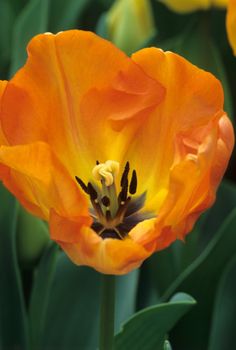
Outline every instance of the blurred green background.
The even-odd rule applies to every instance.
[[[235,350],[236,290],[236,179],[234,154],[224,181],[220,187],[215,205],[202,216],[184,243],[178,241],[164,251],[155,254],[143,264],[141,268],[125,276],[117,277],[116,328],[115,349],[157,350],[161,349],[188,350]],[[49,238],[46,224],[26,213],[9,193],[1,186],[0,195],[0,350],[72,350],[76,349],[91,350],[98,348],[100,275],[89,268],[74,266]],[[112,41],[128,54],[146,46],[154,46],[179,53],[198,66],[214,73],[223,83],[225,94],[225,108],[234,124],[236,105],[236,60],[228,43],[225,25],[225,10],[213,9],[182,15],[170,11],[164,4],[157,1],[67,0],[0,0],[0,79],[9,79],[26,61],[26,46],[31,37],[38,33],[60,31],[75,28],[92,31]]]

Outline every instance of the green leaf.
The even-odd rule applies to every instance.
[[[213,319],[211,332],[209,345],[208,350],[235,349],[235,330],[236,308],[236,266],[236,256],[235,254],[226,267],[218,285],[213,315]]]
[[[236,238],[235,232],[236,230],[236,210],[235,208],[225,221],[203,252],[173,283],[164,295],[162,299],[166,300],[171,295],[176,292],[183,290],[191,295],[198,300],[198,304],[196,308],[180,322],[172,334],[172,340],[176,347],[194,350],[202,350],[206,349],[206,340],[208,337],[214,296],[219,277],[230,258],[235,254]]]
[[[164,343],[164,347],[163,350],[172,350],[172,348],[170,343],[167,339]]]
[[[7,65],[8,62],[10,57],[11,43],[12,28],[14,21],[15,15],[10,1],[8,0],[1,0],[0,21],[0,68],[2,72],[3,66]]]
[[[196,13],[194,12],[187,14],[179,14],[173,11],[169,10],[169,9],[164,3],[164,1],[154,0],[152,0],[151,3],[153,8],[153,12],[156,24],[157,29],[158,27],[159,39],[161,40],[165,40],[168,38],[172,38],[172,37],[177,35],[177,33],[182,32],[185,27],[190,23],[193,21],[196,16]]]
[[[40,343],[43,334],[45,321],[49,300],[49,296],[52,285],[58,254],[58,246],[54,243],[50,242],[43,255],[39,264],[34,280],[30,301],[29,311],[30,331],[31,348],[40,350],[42,347]]]
[[[50,7],[49,26],[49,30],[55,33],[62,30],[72,29],[77,27],[77,21],[83,14],[87,7],[91,4],[92,0],[81,0],[77,1],[73,0],[51,0]]]
[[[0,325],[0,348],[4,350],[7,349],[28,349],[28,340],[26,314],[23,297],[23,293],[17,261],[15,240],[16,238],[16,227],[18,206],[15,200],[1,185],[0,190],[0,261]]]
[[[134,313],[136,305],[136,295],[139,273],[138,269],[130,273],[125,275],[116,277],[116,300],[115,311],[116,309],[115,316],[115,331],[119,331],[123,322],[130,317]]]
[[[178,266],[177,257],[175,253],[175,245],[180,243],[176,242],[165,250],[158,252],[154,254],[146,261],[145,261],[141,267],[141,276],[139,288],[141,291],[139,294],[138,305],[140,309],[149,305],[152,294],[152,290],[155,290],[158,298],[159,298],[173,281],[177,278],[179,269],[178,270]]]
[[[109,40],[108,30],[107,25],[107,13],[103,13],[99,18],[96,27],[96,34],[104,38],[105,39]]]
[[[36,264],[40,258],[42,254],[44,249],[50,240],[47,225],[40,219],[33,216],[24,210],[23,207],[19,207],[19,212],[17,226],[17,250],[20,266],[26,268],[30,268]]]
[[[111,7],[115,0],[98,0],[98,2],[99,2],[103,5],[105,9],[109,9]]]
[[[10,71],[10,75],[13,75],[25,62],[27,56],[26,51],[26,47],[31,38],[36,34],[46,32],[48,27],[48,18],[49,4],[50,0],[30,0],[20,13],[16,20],[13,30],[12,49],[12,57]]]
[[[101,275],[92,269],[75,265],[66,257],[64,253],[60,253],[57,263],[47,305],[44,325],[41,329],[41,336],[38,343],[43,350],[59,349],[57,350],[80,349],[87,350],[96,349],[98,345],[99,315],[100,301]],[[116,278],[116,329],[120,329],[120,323],[133,314],[135,308],[136,288],[138,276],[138,271],[134,271],[126,276],[121,276]],[[38,298],[44,298],[43,289],[39,293]]]
[[[205,220],[202,222],[201,231],[200,241],[199,242],[202,247],[209,243],[211,239],[215,236],[215,234],[218,229],[223,223],[226,218],[231,212],[235,208],[236,198],[236,185],[232,182],[224,180],[217,192],[216,202],[212,208],[208,210],[205,216]]]
[[[60,350],[64,350],[76,348],[80,348],[86,350],[95,349],[97,344],[99,313],[99,274],[90,269],[73,265],[62,252],[58,259],[52,287],[50,293],[44,327],[40,341],[41,348],[45,350],[49,350],[53,348]]]
[[[143,289],[141,296],[143,300],[145,296],[145,287],[149,282],[149,288],[148,293],[154,289],[159,297],[165,293],[165,292],[181,273],[199,256],[215,235],[216,231],[223,223],[225,219],[235,207],[236,199],[236,185],[228,181],[224,181],[221,185],[217,193],[216,201],[213,207],[203,214],[196,224],[193,230],[186,238],[185,243],[177,241],[164,250],[152,255],[141,267],[141,279],[143,275],[145,280],[142,284],[142,279],[139,288]],[[141,306],[146,305],[140,302]]]
[[[115,340],[115,350],[127,350],[131,349],[140,350],[162,350],[166,335],[183,315],[189,311],[196,302],[191,296],[183,293],[178,293],[167,303],[161,304],[147,308],[137,313],[125,323],[121,332],[116,335]]]

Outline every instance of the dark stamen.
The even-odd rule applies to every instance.
[[[100,163],[97,159],[96,161],[96,165],[99,165]]]
[[[98,195],[96,190],[94,188],[90,182],[89,181],[87,188],[88,193],[90,196],[91,200],[93,200],[93,201],[97,199]]]
[[[122,175],[120,184],[122,188],[124,185],[125,185],[128,180],[128,175],[130,168],[128,160],[126,164]]]
[[[106,207],[109,207],[110,203],[110,201],[109,197],[105,196],[104,195],[101,199],[102,204]]]
[[[128,197],[124,203],[123,200],[120,204],[116,214],[116,217],[120,217],[125,215],[126,209],[127,209],[131,199],[131,197]]]
[[[123,186],[120,192],[118,198],[120,203],[121,202],[125,202],[127,198],[128,188],[128,180],[126,180],[123,184]]]
[[[97,233],[103,229],[103,225],[98,222],[93,222],[91,226],[91,228],[97,232]]]
[[[75,176],[75,178],[77,182],[80,186],[83,191],[88,194],[88,189],[84,182],[77,176]]]
[[[111,214],[110,210],[106,210],[106,220],[109,221],[111,220]]]
[[[135,170],[133,170],[130,184],[129,189],[129,193],[133,195],[134,194],[136,193],[137,187],[137,175]]]
[[[100,236],[104,239],[111,238],[116,239],[120,239],[118,240],[122,239],[122,236],[120,235],[118,230],[110,229],[104,229],[100,234]]]

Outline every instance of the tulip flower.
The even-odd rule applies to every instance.
[[[176,54],[155,48],[149,48],[138,51],[129,58],[112,44],[90,32],[71,30],[54,35],[49,33],[39,35],[33,38],[28,47],[28,60],[10,81],[2,81],[0,91],[0,119],[1,123],[0,176],[4,184],[19,200],[24,207],[33,214],[49,222],[51,239],[56,241],[76,265],[88,265],[105,274],[124,274],[137,267],[154,252],[165,248],[177,239],[183,240],[201,213],[213,204],[217,188],[225,171],[234,144],[232,124],[223,110],[223,91],[220,83],[213,75],[198,68]]]
[[[162,2],[170,8],[170,9],[180,13],[186,13],[198,10],[206,10],[212,7],[225,8],[227,5],[229,0],[160,0],[158,1]]]
[[[118,47],[124,51],[129,54],[133,52],[139,48],[148,40],[154,35],[155,31],[154,19],[153,18],[151,6],[149,0],[116,0],[111,8],[108,12],[106,17],[107,25],[107,30],[109,39]]]
[[[229,0],[228,6],[227,17],[227,29],[229,41],[231,45],[235,56],[236,56],[236,0]]]

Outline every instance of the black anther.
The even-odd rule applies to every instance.
[[[127,160],[127,162],[124,169],[121,179],[120,185],[122,186],[120,187],[124,187],[124,184],[125,186],[128,180],[129,169],[130,169],[129,163]]]
[[[135,170],[133,170],[131,180],[129,187],[129,193],[133,195],[134,194],[136,193],[137,187],[137,175]]]
[[[75,176],[75,178],[77,182],[80,186],[83,191],[88,194],[88,189],[84,182],[77,176]]]
[[[87,187],[88,193],[90,196],[91,200],[96,200],[98,196],[97,192],[91,183],[89,182]]]
[[[123,186],[120,192],[118,197],[120,202],[125,202],[127,198],[128,188],[128,179],[123,185]]]

